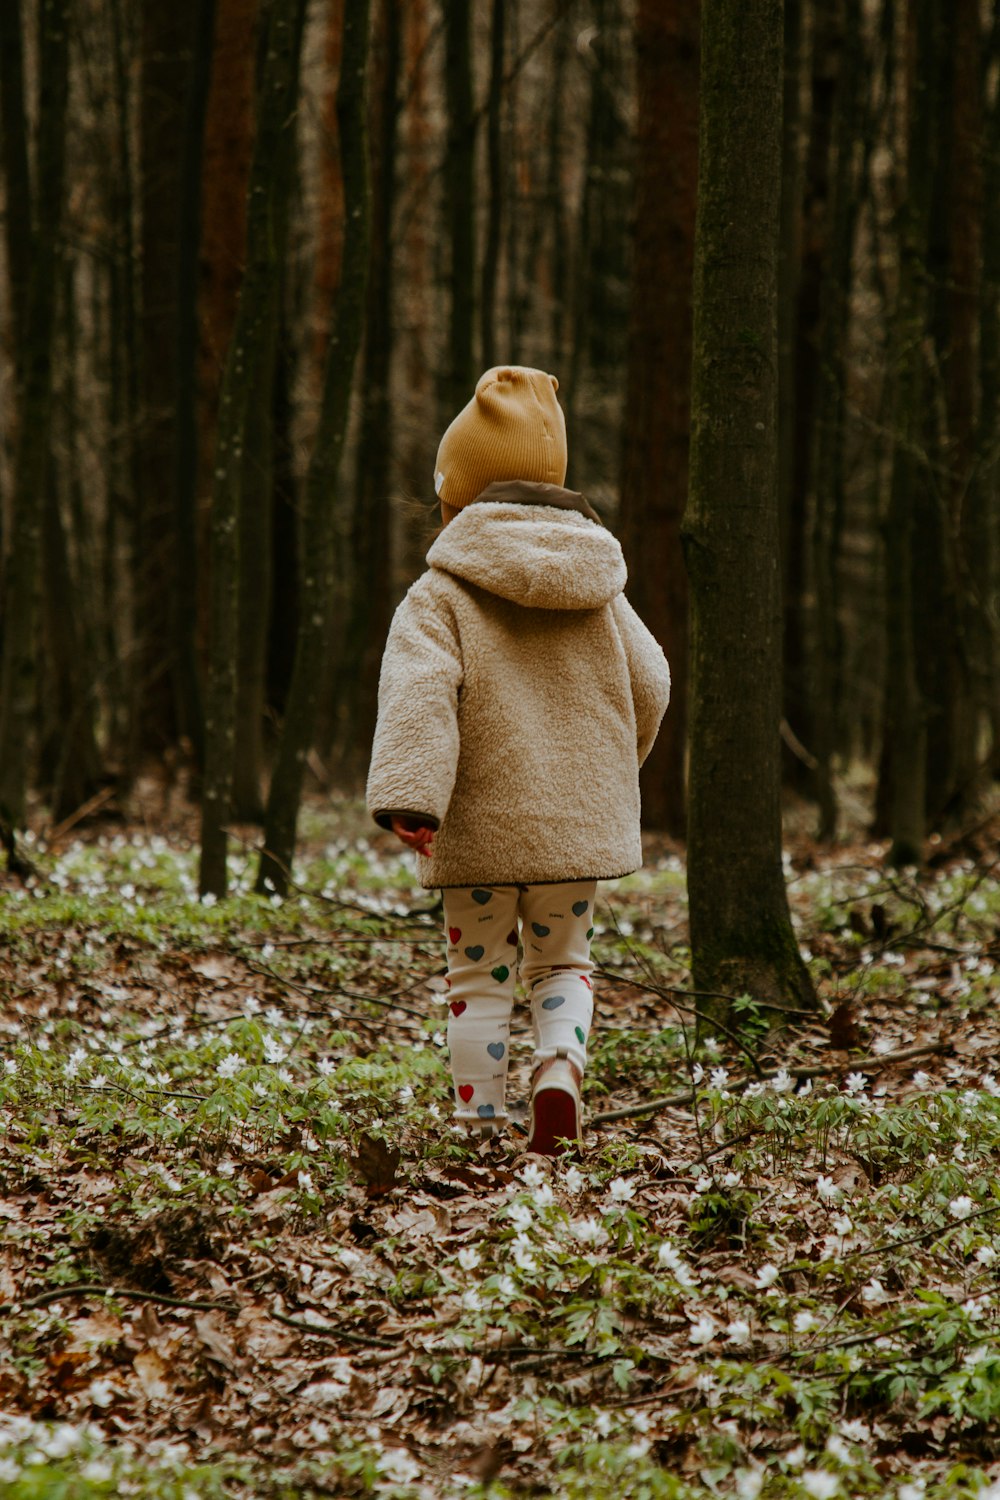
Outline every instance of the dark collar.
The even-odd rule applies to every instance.
[[[598,524],[603,524],[598,515],[583,495],[550,483],[512,480],[495,482],[486,487],[471,503],[487,503],[520,504],[536,506],[548,506],[559,509],[575,511]]]

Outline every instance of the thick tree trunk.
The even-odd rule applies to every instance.
[[[38,64],[38,127],[34,177],[34,213],[29,203],[18,205],[32,223],[31,256],[21,350],[22,380],[13,484],[11,534],[4,575],[2,654],[0,658],[0,824],[5,828],[3,842],[10,851],[12,833],[25,819],[29,748],[33,737],[36,701],[38,597],[43,504],[51,450],[52,360],[56,315],[61,230],[64,204],[66,129],[69,67],[70,0],[44,0],[41,13]]]
[[[688,877],[694,980],[698,991],[750,995],[760,1003],[815,1004],[812,984],[795,942],[782,873],[780,800],[781,620],[777,494],[777,261],[781,148],[782,0],[763,0],[750,8],[738,0],[714,0],[702,13],[698,217],[695,246],[691,462],[689,501],[684,534],[692,597],[691,715]],[[708,1015],[729,1015],[727,1001],[707,998],[700,1002]]]
[[[642,773],[643,822],[682,838],[686,830],[685,770],[688,700],[688,590],[680,534],[687,494],[690,411],[691,295],[697,186],[699,2],[695,0],[664,7],[656,0],[640,0],[636,21],[639,117],[632,292],[624,431],[620,530],[629,570],[629,596],[670,659],[672,679],[671,710]]]
[[[474,173],[475,167],[475,127],[471,64],[471,31],[472,9],[467,0],[443,0],[445,35],[445,90],[448,114],[445,189],[450,294],[447,365],[443,389],[443,417],[446,422],[466,403],[473,391],[476,374],[474,355],[475,289]]]
[[[269,330],[274,291],[282,272],[282,233],[292,181],[286,135],[293,127],[306,0],[272,0],[259,93],[257,128],[247,199],[247,262],[220,400],[212,507],[212,608],[208,687],[206,695],[206,749],[202,804],[199,884],[201,892],[224,896],[227,890],[227,833],[234,763],[239,576],[239,527],[249,417],[256,385],[270,350]]]
[[[370,245],[367,147],[365,123],[368,40],[368,0],[357,0],[345,9],[341,76],[337,103],[344,191],[345,235],[342,273],[324,383],[320,420],[308,471],[302,520],[301,597],[297,651],[280,744],[269,793],[265,823],[265,839],[255,887],[260,892],[287,890],[295,847],[297,821],[306,759],[315,729],[318,698],[324,668],[336,562],[333,505],[355,365],[364,327],[366,280]]]

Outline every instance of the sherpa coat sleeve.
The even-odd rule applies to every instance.
[[[645,761],[653,745],[670,698],[670,672],[663,651],[622,593],[615,599],[612,606],[627,660],[636,720],[637,750],[640,765]]]
[[[379,688],[379,707],[367,788],[368,806],[379,825],[390,828],[393,814],[415,815],[437,828],[446,814],[455,782],[459,752],[457,706],[463,671],[456,621],[432,573],[426,573],[414,584],[394,615],[382,660]]]

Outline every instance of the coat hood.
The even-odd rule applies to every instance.
[[[524,607],[567,610],[590,610],[603,607],[622,592],[628,575],[618,540],[604,528],[584,497],[554,485],[514,481],[491,485],[444,528],[426,555],[428,564]]]

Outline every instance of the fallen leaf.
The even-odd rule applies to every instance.
[[[225,1369],[233,1373],[237,1367],[234,1348],[231,1340],[216,1327],[213,1320],[220,1315],[214,1314],[195,1315],[193,1322],[195,1329],[207,1354]]]
[[[166,1380],[167,1366],[155,1350],[147,1349],[137,1354],[133,1361],[133,1367],[140,1386],[147,1400],[152,1401],[166,1400],[171,1394],[170,1387]]]
[[[369,1197],[383,1196],[394,1187],[401,1158],[400,1148],[391,1147],[381,1138],[363,1134],[359,1137],[357,1153],[352,1163],[364,1181]]]

